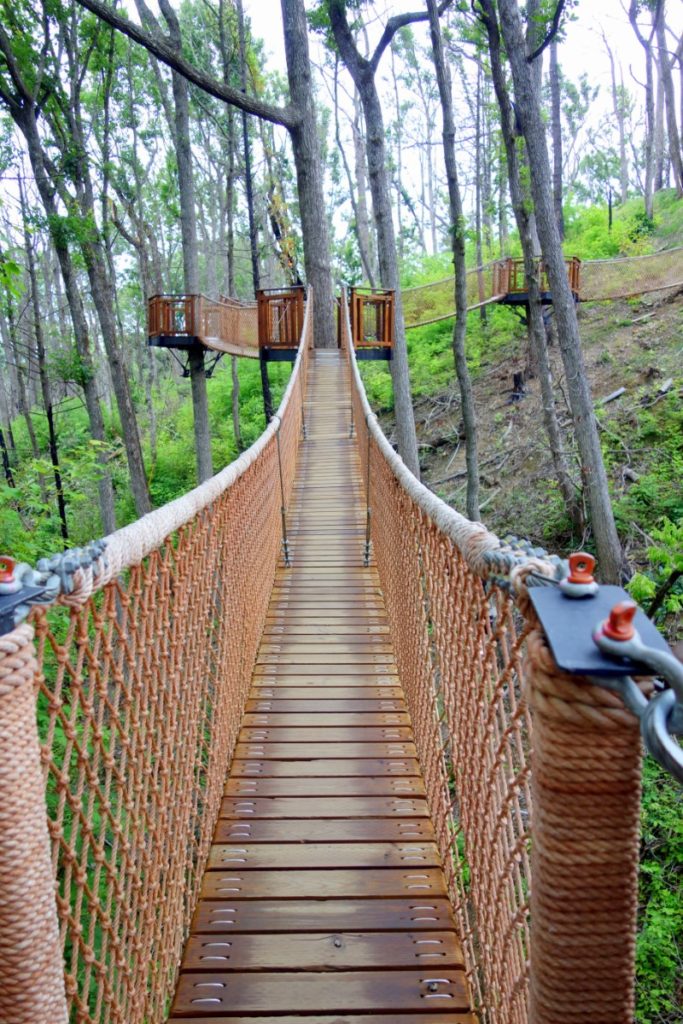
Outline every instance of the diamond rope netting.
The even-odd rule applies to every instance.
[[[399,671],[409,705],[429,801],[452,902],[466,950],[470,980],[477,1004],[493,1022],[527,1024],[527,1001],[529,834],[529,715],[521,695],[520,646],[526,633],[509,595],[475,575],[459,548],[399,482],[375,433],[368,431],[369,410],[354,360],[352,366],[352,392],[364,481],[370,458],[370,498],[373,546],[387,607]],[[478,525],[462,520],[473,532],[473,552],[484,537],[494,538]]]
[[[638,830],[639,750],[636,721],[615,696],[576,676],[569,687],[538,636],[530,646],[531,628],[537,624],[524,586],[528,571],[552,577],[551,564],[534,558],[505,570],[500,542],[479,523],[471,523],[422,486],[404,466],[383,435],[368,404],[351,347],[348,318],[342,324],[343,345],[349,357],[354,413],[364,481],[368,481],[372,546],[383,589],[399,671],[410,710],[429,803],[452,902],[463,942],[472,992],[479,1012],[488,1024],[561,1024],[574,1020],[626,1024],[632,1022]],[[534,728],[538,751],[531,751],[532,725],[529,703],[536,713]],[[532,766],[536,807],[532,832]],[[494,573],[511,576],[505,587]],[[582,890],[582,877],[590,879],[590,888]],[[532,846],[536,854],[532,889]],[[610,758],[617,768],[605,770]]]
[[[51,843],[52,879],[43,879],[42,901],[53,902],[51,881],[56,879],[60,948],[64,961],[68,1020],[82,1024],[140,1024],[165,1020],[182,947],[193,912],[260,639],[282,541],[281,522],[282,489],[286,504],[291,490],[302,421],[306,363],[312,323],[310,300],[298,358],[277,416],[255,445],[222,473],[179,500],[108,538],[105,569],[93,579],[81,576],[66,605],[33,610],[31,621],[37,638],[38,726]],[[7,1005],[0,1000],[2,1021],[66,1021],[65,1014],[22,1015],[5,983],[7,965],[0,959]],[[34,943],[44,943],[43,903],[28,893],[32,905],[23,907]],[[22,886],[26,865],[18,865],[14,879],[3,876],[4,858],[0,857],[0,903]],[[18,985],[37,959],[29,946],[15,958]],[[36,818],[22,804],[24,793],[12,809],[22,831]],[[16,939],[17,906],[13,903],[14,925],[2,919],[3,936]],[[0,654],[2,672],[17,659],[3,647]],[[33,1010],[40,1008],[40,980],[32,990]],[[35,703],[31,697],[27,716],[35,718]],[[55,992],[54,977],[42,979]]]

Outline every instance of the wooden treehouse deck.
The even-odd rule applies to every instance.
[[[342,354],[315,352],[311,357],[306,408],[308,437],[301,450],[289,520],[293,566],[278,570],[239,740],[226,783],[224,798],[171,1012],[173,1024],[201,1019],[287,1024],[304,1017],[309,1024],[362,1024],[380,1016],[397,1024],[473,1024],[462,958],[427,806],[410,721],[397,672],[376,568],[362,568],[366,510],[355,440],[349,438],[350,390]]]

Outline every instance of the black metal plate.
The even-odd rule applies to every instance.
[[[373,360],[379,360],[390,361],[392,357],[392,349],[386,346],[379,347],[355,348],[356,361]]]
[[[260,350],[263,357],[264,361],[269,362],[295,361],[298,352],[298,348],[275,348],[265,347]]]
[[[626,674],[651,674],[651,670],[646,670],[628,658],[617,660],[602,653],[592,639],[593,633],[601,622],[607,619],[612,608],[619,602],[632,599],[622,588],[604,584],[595,596],[579,599],[566,597],[557,587],[530,587],[529,594],[547,637],[550,648],[558,667],[567,673],[597,676],[611,678]],[[669,653],[669,647],[654,625],[639,607],[636,613],[634,624],[644,644]]]
[[[0,594],[0,636],[10,632],[14,629],[14,611],[19,605],[24,604],[27,600],[41,596],[45,593],[46,588],[43,586],[24,586],[18,591],[9,595]]]

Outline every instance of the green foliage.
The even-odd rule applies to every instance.
[[[644,761],[642,809],[639,932],[637,947],[637,1018],[638,1024],[663,1024],[680,1020],[683,968],[683,802],[680,789],[651,758]]]
[[[611,231],[608,230],[608,212],[606,207],[565,207],[565,235],[564,250],[569,255],[576,255],[583,259],[600,259],[613,257],[641,255],[652,250],[651,237],[653,227],[646,217],[641,201],[632,201],[616,211]]]
[[[670,580],[672,584],[663,601],[661,611],[663,615],[672,614],[683,611],[683,517],[677,524],[665,517],[660,527],[650,530],[655,544],[647,549],[647,555],[650,564],[647,573],[640,572],[635,574],[628,586],[629,591],[638,603],[649,604],[661,588]]]

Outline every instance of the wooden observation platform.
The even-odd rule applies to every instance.
[[[361,288],[351,288],[349,294],[349,303],[351,334],[351,340],[355,350],[357,360],[391,360],[395,333],[395,291]]]
[[[529,301],[523,258],[509,258],[497,261],[493,266],[493,297],[488,301],[495,301],[507,305],[526,305]],[[577,256],[565,259],[565,264],[570,285],[575,301],[579,302],[581,261]],[[541,301],[544,305],[552,304],[552,295],[546,269],[542,260],[538,260],[537,264]]]
[[[166,294],[153,296],[148,302],[148,335],[150,346],[187,351],[198,345],[220,353],[259,359],[263,362],[295,361],[304,321],[305,305],[305,289],[301,286],[258,290],[254,304],[222,297],[216,301],[199,294]],[[395,296],[394,291],[354,288],[350,290],[349,303],[353,345],[359,360],[390,360],[394,344]]]

